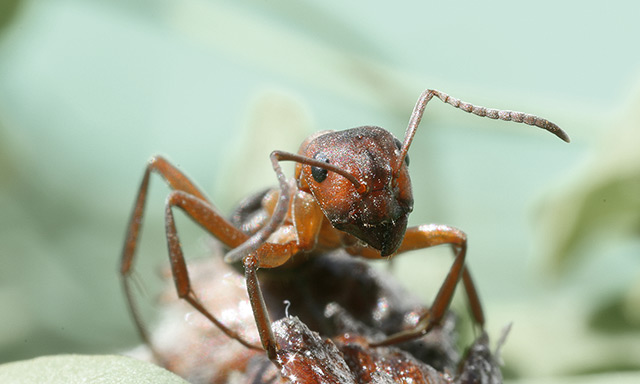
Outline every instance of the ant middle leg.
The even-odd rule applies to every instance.
[[[191,218],[218,238],[225,238],[229,233],[220,233],[220,227],[216,226],[222,220],[226,220],[216,213],[210,205],[197,197],[182,191],[174,191],[167,197],[165,212],[165,219],[166,235],[171,269],[178,297],[186,301],[220,329],[225,334],[248,348],[262,350],[261,346],[255,345],[247,341],[239,334],[222,323],[206,309],[192,288],[184,255],[182,251],[176,227],[172,207],[179,207]]]
[[[151,173],[158,173],[173,190],[177,194],[169,199],[180,200],[185,203],[183,208],[198,223],[229,247],[236,247],[244,242],[248,237],[216,212],[205,196],[187,177],[168,161],[162,157],[156,156],[150,159],[146,167],[137,195],[133,210],[127,227],[126,236],[121,255],[120,273],[127,303],[140,337],[150,348],[155,357],[160,361],[163,361],[153,347],[148,334],[138,310],[132,290],[130,276],[133,270],[134,259],[142,223]],[[174,277],[177,285],[183,286],[185,279],[181,276],[186,275],[186,269],[181,266],[185,264],[183,260],[172,262],[172,270],[177,270],[180,277]],[[173,236],[177,243],[177,236],[173,230]],[[179,256],[175,255],[171,259],[179,259]],[[187,277],[187,286],[190,290]],[[183,199],[177,199],[179,195]],[[181,283],[176,282],[179,278]]]

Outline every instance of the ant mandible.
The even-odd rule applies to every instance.
[[[171,269],[178,296],[185,300],[229,336],[249,348],[266,350],[268,356],[278,367],[277,354],[278,349],[257,276],[257,269],[292,265],[302,259],[299,254],[318,255],[327,250],[343,248],[350,254],[372,259],[379,259],[412,250],[447,244],[452,246],[455,254],[453,263],[431,306],[430,311],[419,320],[413,329],[392,335],[381,341],[371,342],[370,346],[381,346],[407,341],[425,334],[441,321],[449,306],[458,282],[462,280],[470,305],[473,321],[482,328],[484,324],[484,315],[476,289],[465,263],[467,240],[464,232],[448,225],[424,225],[407,228],[408,216],[414,207],[408,167],[409,163],[408,151],[427,104],[434,96],[459,109],[483,117],[528,124],[544,129],[569,142],[569,136],[552,122],[527,113],[491,109],[472,105],[435,90],[427,90],[422,93],[413,111],[402,143],[384,128],[367,126],[340,131],[325,131],[317,133],[304,140],[297,154],[274,150],[269,156],[280,186],[265,194],[262,205],[267,214],[257,218],[242,228],[238,228],[220,214],[200,190],[182,173],[161,156],[153,157],[147,164],[128,227],[122,254],[120,271],[129,308],[143,341],[150,345],[149,338],[136,308],[129,280],[138,239],[151,172],[158,172],[173,190],[167,198],[165,206],[165,228]],[[173,207],[181,208],[186,214],[230,249],[223,260],[229,263],[243,262],[248,293],[262,345],[254,345],[223,324],[205,308],[192,288],[174,220]],[[279,165],[280,160],[297,162],[294,180],[287,180]]]

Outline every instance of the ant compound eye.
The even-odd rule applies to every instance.
[[[312,166],[311,168],[311,172],[312,176],[316,182],[320,183],[325,180],[328,174],[328,170],[324,168]],[[329,161],[325,154],[321,152],[319,152],[314,156],[314,160],[322,161],[328,163],[329,163]]]
[[[394,141],[396,146],[399,151],[401,151],[402,147],[402,143],[396,138],[394,138]],[[407,155],[405,157],[405,162],[408,167],[410,162],[408,152]]]

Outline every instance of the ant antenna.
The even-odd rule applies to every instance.
[[[334,165],[326,162],[314,159],[304,156],[287,152],[279,151],[273,151],[272,154],[280,161],[293,161],[310,166],[323,168],[336,173],[348,179],[355,187],[359,193],[364,193],[368,190],[366,184],[361,183],[357,178],[345,170]]]
[[[417,102],[411,115],[398,161],[395,169],[398,170],[403,163],[418,126],[422,118],[426,106],[433,96],[435,96],[445,103],[469,113],[482,117],[516,122],[534,126],[547,130],[561,139],[566,142],[570,142],[569,136],[560,128],[555,124],[547,120],[531,114],[520,112],[505,110],[501,110],[477,106],[464,102],[445,93],[435,90],[427,89],[421,95]]]

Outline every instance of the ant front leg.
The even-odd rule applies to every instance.
[[[277,357],[279,347],[276,341],[272,330],[270,317],[263,296],[257,274],[259,267],[271,268],[283,263],[299,250],[295,241],[283,244],[265,242],[282,224],[288,211],[290,199],[289,185],[279,165],[279,161],[288,159],[292,154],[275,150],[270,156],[271,163],[279,182],[280,192],[274,211],[268,223],[241,245],[229,252],[225,257],[225,261],[230,262],[243,261],[247,289],[254,316],[262,345],[269,359],[280,368],[280,363]]]
[[[268,223],[255,234],[241,245],[229,252],[225,257],[225,261],[232,263],[242,260],[245,271],[245,278],[249,297],[262,344],[270,360],[277,366],[282,366],[277,356],[279,347],[275,339],[269,314],[264,301],[257,274],[258,268],[274,268],[280,266],[296,254],[302,251],[313,249],[322,224],[323,216],[322,212],[316,204],[309,204],[310,195],[290,192],[290,186],[279,165],[279,161],[296,161],[314,165],[329,166],[324,162],[281,151],[273,151],[270,156],[271,163],[278,180],[280,188],[277,204]],[[297,213],[293,218],[295,223],[297,240],[283,243],[266,241],[280,227],[290,209]]]
[[[435,326],[440,323],[449,307],[458,282],[462,279],[474,320],[480,327],[484,327],[484,315],[477,291],[470,274],[465,264],[467,245],[466,235],[458,229],[444,225],[423,225],[407,229],[404,239],[397,252],[399,253],[417,249],[421,249],[443,244],[451,244],[455,252],[454,261],[427,314],[420,318],[414,329],[397,333],[379,342],[370,343],[374,346],[388,345],[408,341],[426,334]]]
[[[143,217],[150,176],[152,172],[158,173],[174,191],[168,197],[166,207],[166,227],[171,267],[178,294],[182,298],[186,300],[221,329],[225,333],[250,348],[260,348],[246,342],[234,332],[228,329],[222,324],[203,307],[192,292],[185,261],[179,243],[171,208],[176,205],[183,209],[186,213],[206,230],[215,236],[229,247],[236,247],[249,238],[215,211],[211,204],[192,182],[181,172],[162,157],[157,156],[150,159],[146,168],[137,196],[133,211],[128,225],[121,258],[120,272],[127,303],[141,338],[151,349],[156,358],[160,358],[151,344],[150,338],[139,314],[130,284],[130,276],[133,269],[133,263]]]

